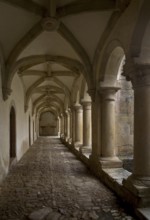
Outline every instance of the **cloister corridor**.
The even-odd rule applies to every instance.
[[[91,219],[108,220],[118,219],[123,220],[137,219],[132,217],[123,203],[106,187],[98,179],[94,177],[86,167],[69,151],[67,147],[62,144],[58,138],[46,137],[40,137],[30,148],[16,166],[12,167],[8,175],[4,181],[1,188],[0,205],[0,220],[23,220],[30,219],[43,220],[41,219],[50,220],[76,220],[80,219],[87,220]],[[45,217],[41,218],[40,214],[33,218],[30,214],[35,211],[43,209],[45,206]]]
[[[0,220],[86,220],[90,219],[109,220],[128,220],[133,219],[150,220],[150,0],[0,0]]]

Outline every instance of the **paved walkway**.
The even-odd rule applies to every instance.
[[[23,220],[28,219],[29,216],[33,211],[38,210],[44,207],[50,207],[49,213],[45,219],[48,220],[61,220],[96,219],[105,220],[118,219],[122,220],[129,219],[127,220],[134,219],[125,210],[120,201],[114,194],[89,172],[85,166],[63,145],[62,145],[58,139],[46,138],[39,138],[36,142],[23,157],[14,168],[10,171],[1,188],[0,197],[0,220]]]

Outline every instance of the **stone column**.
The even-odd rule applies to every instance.
[[[101,167],[111,167],[109,168],[116,167],[120,167],[122,166],[122,162],[116,156],[116,151],[115,130],[115,100],[116,92],[117,92],[119,88],[117,87],[101,87],[100,91],[102,95],[102,134],[101,138],[102,140],[101,153],[101,157],[100,161]]]
[[[70,117],[70,132],[69,141],[68,139],[69,144],[72,144],[72,139],[73,127],[72,129],[73,124],[72,111],[73,110],[69,109]]]
[[[64,138],[64,117],[62,113],[61,116],[61,135],[60,133],[61,138]]]
[[[127,181],[131,182],[132,184],[137,186],[142,185],[146,187],[150,187],[150,66],[146,65],[137,65],[135,71],[136,69],[136,71],[130,75],[130,80],[131,79],[134,91],[134,155],[133,170],[133,174],[129,177]],[[149,200],[149,205],[150,203],[150,196],[146,199]],[[145,196],[148,197],[147,193],[146,192]],[[141,190],[143,188],[139,187],[141,188],[137,190]],[[143,194],[144,195],[144,192],[142,192]]]
[[[74,147],[75,139],[75,108],[76,107],[72,106],[72,144]]]
[[[67,114],[68,113],[64,112],[64,140],[66,140],[67,136]]]
[[[56,119],[58,119],[57,123],[58,129],[58,135],[60,138],[61,130],[61,119],[59,115],[58,118]]]
[[[67,129],[66,134],[66,141],[68,142],[70,138],[70,110],[69,108],[66,112],[66,131]]]
[[[88,92],[91,97],[92,103],[91,101],[92,115],[92,151],[90,157],[89,156],[90,162],[90,167],[93,171],[95,173],[99,173],[99,168],[100,164],[99,162],[100,158],[101,144],[101,97],[99,93],[99,92],[94,89],[90,89]]]
[[[39,137],[39,125],[40,125],[39,121],[40,119],[38,115],[37,118],[37,122],[36,126],[37,132],[37,137]]]
[[[80,147],[78,146],[82,145],[83,139],[83,110],[81,105],[77,105],[73,106],[75,107],[75,145],[74,143],[75,147]]]
[[[83,146],[81,146],[80,150],[82,153],[86,153],[91,152],[91,102],[89,101],[82,101],[83,109]]]

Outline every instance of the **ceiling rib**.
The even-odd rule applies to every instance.
[[[29,12],[33,13],[42,17],[45,14],[46,10],[45,8],[36,3],[32,1],[22,0],[0,0],[0,2],[3,2],[14,6],[20,8]]]
[[[80,1],[61,7],[57,9],[57,17],[64,17],[73,14],[77,14],[82,12],[91,11],[102,11],[111,10],[115,9],[116,5],[115,6],[115,1],[109,0],[102,0],[104,1],[97,0],[93,1],[89,0],[83,1],[84,0]]]

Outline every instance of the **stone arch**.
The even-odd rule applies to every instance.
[[[36,56],[31,56],[23,58],[19,60],[11,66],[9,68],[7,71],[8,71],[8,78],[6,84],[6,88],[8,89],[12,88],[11,87],[12,80],[16,72],[20,71],[21,72],[26,70],[31,67],[35,65],[41,64],[49,61],[57,63],[67,68],[73,72],[78,73],[76,74],[82,73],[86,78],[86,70],[82,63],[78,61],[77,60],[62,56],[44,55],[34,55]],[[88,81],[89,86],[90,88],[92,87],[91,82],[92,84],[92,81]],[[5,95],[7,99],[7,96],[10,94],[6,93]]]
[[[58,105],[55,103],[51,102],[50,105],[46,105],[48,104],[45,102],[40,103],[37,107],[36,110],[37,113],[41,108],[49,108],[50,107],[56,110],[57,112],[58,115],[62,110],[59,105],[58,103]]]
[[[67,28],[63,22],[61,22],[57,31],[71,46],[81,59],[84,65],[84,67],[87,71],[86,70],[86,75],[88,82],[92,82],[91,68],[91,64],[88,56],[86,52],[82,46],[78,41],[73,35],[69,29]],[[33,40],[41,33],[45,30],[42,29],[41,21],[40,21],[32,27],[28,33],[21,39],[12,51],[7,61],[7,67],[12,66],[16,62],[19,55],[32,41]],[[8,71],[9,73],[9,69],[8,67]]]
[[[48,111],[52,112],[55,116],[57,119],[58,115],[57,112],[55,111],[57,110],[55,110],[50,107],[41,107],[38,111],[37,115],[38,115],[39,118],[41,116],[39,115],[43,112],[47,112]]]
[[[12,163],[12,159],[13,161],[15,157],[16,159],[16,114],[15,107],[12,105],[10,109],[10,116],[9,114],[10,120],[10,127],[9,125],[10,131],[10,155],[9,153],[10,160],[10,164]]]
[[[120,74],[121,70],[125,60],[125,53],[123,48],[119,45],[114,48],[112,48],[111,53],[109,55],[108,59],[106,59],[105,66],[105,68],[103,65],[104,70],[104,74],[100,76],[101,80],[102,81],[108,86],[116,86],[117,79]],[[107,57],[106,55],[105,59],[106,57]]]
[[[60,98],[56,95],[52,94],[48,96],[46,96],[45,94],[41,96],[33,103],[32,112],[33,115],[34,113],[36,108],[39,104],[43,102],[43,99],[46,103],[47,100],[54,101],[56,102],[56,100],[59,104],[61,109],[64,109],[64,104]]]
[[[41,89],[40,84],[45,81],[45,77],[43,77],[39,79],[33,84],[29,87],[26,93],[25,108],[25,110],[27,110],[28,104],[32,94],[33,94],[34,90],[38,88],[39,85],[39,89],[40,87]],[[42,87],[45,88],[43,87],[47,88],[49,87],[50,89],[50,87],[55,89],[59,91],[60,90],[62,90],[67,97],[68,95],[69,106],[71,101],[70,98],[70,92],[68,88],[59,80],[55,77],[53,77],[53,81],[58,85],[56,86],[47,86],[49,85]]]
[[[104,69],[105,69],[102,80],[100,82],[99,87],[102,92],[104,95],[108,93],[110,94],[114,94],[113,99],[115,107],[114,114],[114,119],[115,141],[115,152],[121,156],[128,156],[129,153],[131,157],[132,156],[133,148],[133,140],[131,140],[131,138],[133,139],[133,131],[130,135],[130,130],[134,131],[133,130],[133,111],[128,113],[129,107],[128,105],[133,105],[133,96],[132,87],[129,82],[127,82],[125,77],[123,76],[122,75],[123,71],[123,67],[125,63],[126,55],[123,48],[119,45],[112,49],[110,55],[108,58]],[[109,102],[108,98],[107,103]],[[132,100],[128,99],[132,98]]]
[[[104,81],[104,78],[107,73],[108,75],[107,69],[108,71],[108,66],[110,61],[111,63],[113,58],[114,60],[116,56],[116,62],[117,60],[117,55],[121,60],[121,56],[122,58],[125,54],[125,58],[127,53],[123,45],[119,40],[115,39],[111,41],[110,41],[105,47],[102,53],[101,52],[101,56],[98,57],[94,63],[94,70],[96,82],[96,85],[98,88],[99,84],[98,86],[99,81]],[[119,68],[117,64],[116,68],[116,72],[118,68]],[[118,51],[120,54],[121,55],[117,54]],[[114,73],[113,74],[114,76]]]

